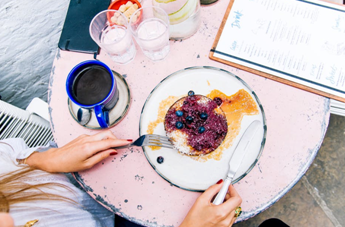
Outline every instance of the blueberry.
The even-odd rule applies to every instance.
[[[202,146],[201,145],[197,145],[195,148],[196,150],[201,151],[202,150]]]
[[[212,100],[214,100],[219,107],[222,103],[222,99],[218,97],[216,97]]]
[[[189,123],[193,122],[193,117],[189,116],[187,116],[186,119],[187,123]]]
[[[208,118],[208,114],[204,112],[200,114],[200,118],[204,120],[206,120]]]
[[[202,126],[200,127],[199,127],[198,131],[199,133],[203,133],[205,130],[206,129]]]
[[[188,96],[193,96],[195,94],[194,91],[190,90],[188,93]]]
[[[164,158],[162,156],[158,156],[160,157],[157,157],[157,161],[160,165],[161,164],[164,162]]]
[[[175,112],[176,116],[180,117],[183,116],[183,112],[180,110],[178,110]]]
[[[176,123],[176,128],[178,129],[182,129],[183,127],[183,123],[179,121],[177,122]]]

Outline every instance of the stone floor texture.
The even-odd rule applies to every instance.
[[[322,145],[314,161],[307,172],[302,178],[285,196],[272,206],[265,211],[254,217],[246,221],[234,225],[234,227],[256,227],[265,220],[271,218],[277,218],[283,221],[291,227],[345,227],[345,159],[345,117],[335,115],[331,115],[328,129]]]

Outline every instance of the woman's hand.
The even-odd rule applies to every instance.
[[[235,209],[240,206],[242,200],[238,193],[232,185],[229,186],[228,192],[226,196],[223,204],[217,205],[212,204],[212,201],[216,194],[220,191],[223,181],[214,185],[207,189],[196,201],[185,218],[180,227],[230,227],[236,221],[235,214]]]
[[[116,138],[110,130],[107,130],[91,136],[85,135],[80,136],[64,146],[60,148],[52,148],[44,152],[37,152],[28,157],[26,162],[29,166],[49,172],[53,173],[56,172],[75,172],[91,168],[100,161],[112,155],[117,154],[116,150],[110,148],[129,144],[133,140],[121,140]]]

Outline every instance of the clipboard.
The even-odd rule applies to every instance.
[[[241,1],[239,0],[230,0],[229,4],[227,8],[215,39],[209,54],[209,58],[216,61],[232,66],[251,73],[291,86],[311,92],[319,95],[343,102],[345,103],[345,89],[341,91],[344,95],[339,95],[330,93],[321,89],[323,85],[320,83],[320,89],[313,84],[309,84],[313,86],[311,86],[305,81],[301,77],[301,83],[297,80],[293,81],[283,78],[272,73],[268,73],[263,70],[258,69],[253,67],[230,60],[224,59],[227,57],[232,58],[232,55],[228,55],[227,53],[221,52],[217,49],[221,36],[224,30],[235,1]],[[345,9],[344,5],[333,3],[327,1],[327,4],[337,5],[343,7],[344,7],[344,16],[345,14]],[[345,68],[345,51],[343,56],[344,62],[344,70]],[[303,0],[290,0],[293,1],[305,1]],[[224,55],[224,58],[218,56],[220,55]],[[309,0],[305,0],[306,2]],[[274,67],[272,70],[274,71]]]
[[[58,45],[61,50],[93,54],[95,55],[99,53],[99,48],[97,44],[92,39],[89,33],[89,27],[90,23],[95,15],[103,10],[107,9],[110,3],[110,0],[70,0],[69,8],[68,9],[63,27]]]

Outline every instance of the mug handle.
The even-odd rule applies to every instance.
[[[98,105],[94,107],[96,117],[98,122],[102,129],[103,128],[108,128],[109,122],[109,113],[108,111],[103,109],[102,105]]]

